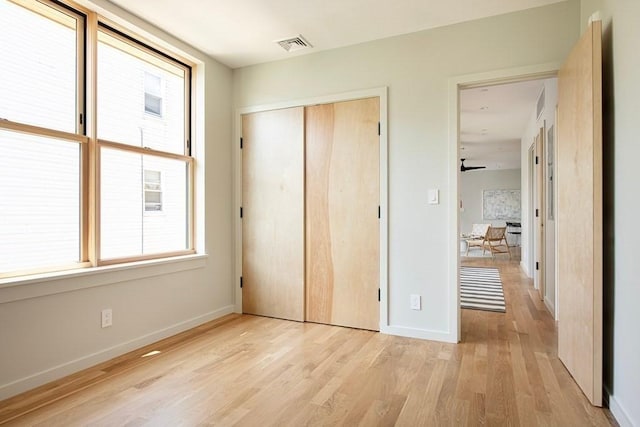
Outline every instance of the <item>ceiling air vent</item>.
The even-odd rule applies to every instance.
[[[299,36],[284,39],[275,41],[280,45],[285,51],[290,52],[314,47],[301,35],[297,35]]]

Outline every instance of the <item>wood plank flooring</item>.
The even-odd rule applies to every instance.
[[[455,345],[391,336],[368,331],[244,315],[231,315],[0,403],[0,424],[19,426],[201,426],[209,425],[268,426],[342,425],[349,426],[523,425],[594,426],[616,425],[608,412],[590,405],[557,357],[555,324],[515,261],[465,259],[464,265],[499,267],[504,285],[507,313],[462,310],[462,344]],[[153,349],[161,353],[142,358]]]

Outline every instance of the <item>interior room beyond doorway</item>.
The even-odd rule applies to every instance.
[[[536,188],[530,188],[528,154],[540,127],[553,130],[557,92],[556,77],[469,88],[460,91],[460,131],[459,144],[460,188],[459,214],[460,224],[460,249],[462,258],[498,258],[519,260],[526,275],[533,277],[534,253],[527,247],[533,236],[529,221],[531,210],[529,195]],[[489,226],[499,229],[504,228],[504,239],[500,243],[509,249],[499,253],[490,251],[491,242],[484,242],[485,231]],[[554,197],[551,190],[549,196]]]

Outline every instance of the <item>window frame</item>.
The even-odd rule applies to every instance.
[[[183,69],[185,74],[184,83],[185,102],[184,107],[184,138],[183,154],[179,154],[145,147],[139,147],[115,141],[111,141],[95,136],[96,152],[96,176],[97,184],[95,188],[96,196],[95,210],[96,224],[94,231],[96,235],[95,256],[97,266],[107,265],[194,254],[195,250],[194,186],[195,182],[195,160],[191,153],[190,135],[191,131],[191,83],[192,67],[181,61],[148,44],[144,39],[134,37],[105,20],[98,20],[95,32],[95,45],[91,47],[97,52],[98,42],[98,33],[101,31],[131,46],[133,50],[140,49],[162,61],[170,61],[173,65]],[[100,254],[100,229],[101,224],[100,215],[100,187],[99,183],[100,171],[100,152],[103,147],[141,154],[184,161],[187,167],[187,225],[187,246],[185,250],[103,259]],[[97,76],[92,88],[96,100],[97,98]],[[94,70],[97,74],[97,55],[96,54]],[[94,116],[97,120],[97,104],[95,112]]]
[[[51,19],[54,14],[49,15],[41,13],[49,7],[69,15],[77,20],[76,31],[76,132],[72,133],[23,123],[0,119],[0,129],[36,135],[80,144],[80,250],[79,262],[69,265],[0,272],[0,279],[11,278],[22,278],[29,275],[58,272],[68,270],[174,257],[195,254],[195,158],[191,152],[192,106],[192,90],[193,66],[178,55],[165,49],[101,16],[96,12],[70,1],[50,0],[39,0],[35,2],[28,0],[9,0],[27,9]],[[186,163],[187,185],[187,241],[184,250],[108,259],[100,259],[100,151],[103,147],[165,158],[177,159]],[[183,155],[144,147],[138,147],[97,138],[97,56],[99,31],[105,31],[136,48],[140,48],[163,61],[170,61],[184,70],[184,146]]]
[[[0,118],[0,129],[53,139],[63,143],[75,143],[80,144],[80,163],[79,178],[80,192],[79,196],[80,242],[78,261],[66,264],[0,272],[0,279],[50,272],[90,267],[92,263],[89,259],[88,224],[89,198],[85,188],[89,177],[89,171],[84,161],[91,140],[86,133],[86,89],[85,48],[87,41],[87,24],[89,17],[86,11],[55,1],[48,1],[30,2],[26,0],[10,0],[16,5],[53,21],[60,22],[59,13],[65,14],[76,20],[76,61],[75,132],[71,132]]]

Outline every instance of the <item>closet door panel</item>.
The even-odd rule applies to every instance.
[[[242,203],[243,207],[242,238],[243,312],[260,315],[300,321],[304,320],[304,113],[303,107],[292,108],[248,114],[242,117],[243,148],[242,153]]]
[[[306,165],[306,317],[308,321],[375,330],[379,330],[379,304],[378,299],[379,277],[379,137],[378,133],[379,98],[351,101],[307,107],[305,113]]]

